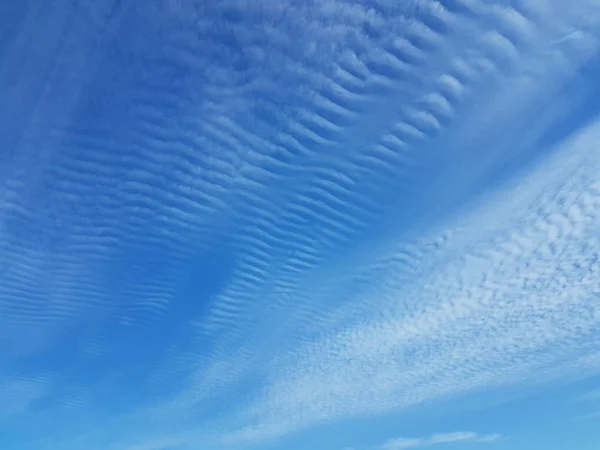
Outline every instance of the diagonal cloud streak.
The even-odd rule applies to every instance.
[[[396,438],[388,441],[381,447],[385,450],[402,450],[404,449],[456,443],[462,442],[475,443],[487,443],[496,441],[502,438],[499,434],[482,435],[472,432],[454,432],[452,433],[447,433],[435,434],[429,437],[421,438]]]

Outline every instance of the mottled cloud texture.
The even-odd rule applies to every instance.
[[[475,396],[484,400],[491,391],[566,382],[600,373],[600,126],[594,105],[600,32],[600,2],[593,0],[486,1],[310,0],[250,1],[149,0],[141,3],[112,0],[31,2],[9,10],[0,23],[7,31],[0,43],[0,310],[0,445],[10,449],[175,450],[260,445],[345,421],[378,418]],[[387,450],[495,440],[496,436],[472,432],[393,440],[384,446]],[[372,448],[387,437],[355,446]]]

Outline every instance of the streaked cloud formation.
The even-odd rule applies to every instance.
[[[384,0],[178,1],[122,2],[118,0],[30,2],[0,11],[0,24],[8,30],[0,40],[0,127],[3,144],[0,161],[0,447],[13,449],[178,450],[272,445],[302,434],[301,446],[315,448],[312,430],[395,415],[476,397],[483,406],[492,394],[550,388],[600,373],[600,125],[595,100],[599,96],[600,4],[594,0],[453,0],[400,2]],[[490,440],[495,436],[472,432],[395,441],[398,448]],[[350,443],[355,449],[372,448],[392,434],[370,442]]]
[[[446,233],[446,238],[436,235],[425,238],[417,248],[438,243],[432,254],[410,252],[404,241],[393,247],[390,241],[384,251],[397,256],[383,267],[383,276],[377,279],[377,271],[369,273],[369,285],[345,302],[346,311],[354,306],[363,319],[359,325],[347,327],[301,346],[269,372],[274,376],[268,390],[248,411],[248,420],[256,413],[261,426],[245,432],[244,438],[275,434],[326,420],[347,418],[366,413],[379,413],[477,390],[526,382],[531,377],[538,382],[577,373],[594,373],[598,368],[598,308],[590,299],[599,292],[597,252],[600,244],[595,230],[600,218],[599,163],[595,143],[600,136],[600,126],[595,125],[566,144],[563,149],[522,180],[490,194],[482,204],[458,217]],[[362,279],[364,267],[343,282]],[[406,270],[419,264],[426,267],[422,272]],[[371,314],[362,308],[369,304]]]
[[[429,437],[419,438],[398,438],[392,439],[385,443],[382,448],[385,450],[402,450],[412,448],[433,446],[442,444],[461,443],[489,443],[494,442],[502,438],[500,435],[496,434],[486,435],[482,435],[472,432],[454,432],[452,433],[447,433],[435,434]]]
[[[596,389],[588,392],[578,397],[578,400],[583,401],[600,401],[600,389]]]

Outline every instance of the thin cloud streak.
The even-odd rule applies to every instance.
[[[382,446],[382,450],[402,450],[412,448],[433,446],[442,444],[463,443],[491,443],[502,439],[502,436],[498,434],[482,435],[472,432],[455,432],[451,433],[445,433],[435,434],[428,437],[416,438],[395,438],[388,441]]]
[[[577,400],[586,402],[593,401],[600,401],[600,389],[596,389],[588,392],[578,397]]]

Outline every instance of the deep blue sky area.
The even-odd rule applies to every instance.
[[[0,8],[0,450],[195,450],[200,449],[433,450],[593,450],[600,446],[600,43],[600,3],[594,0],[422,0],[217,0],[95,0],[4,0]]]

